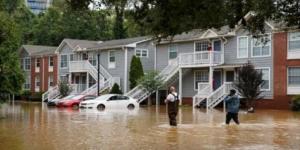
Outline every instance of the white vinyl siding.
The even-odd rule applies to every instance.
[[[261,36],[257,38],[253,38],[252,41],[252,53],[251,51],[252,57],[263,57],[270,56],[271,54],[271,36],[269,35],[265,35]]]
[[[146,49],[136,49],[135,51],[135,55],[138,57],[148,57],[148,50]]]
[[[67,68],[68,66],[68,55],[61,55],[60,58],[61,56],[60,63],[60,67],[63,68]]]
[[[247,58],[248,56],[248,37],[246,36],[241,36],[236,39],[238,39],[237,44],[237,58]]]
[[[206,70],[198,70],[194,72],[194,89],[197,90],[198,88],[198,83],[208,83],[209,81],[209,72]]]
[[[269,91],[270,89],[270,68],[256,68],[256,70],[262,72],[262,78],[264,81],[264,82],[261,86],[261,90],[264,91]]]
[[[109,51],[108,60],[108,68],[115,68],[116,66],[116,60],[115,51]]]
[[[168,51],[168,55],[169,59],[173,59],[177,58],[178,54],[177,44],[176,46],[176,44],[172,44],[170,45],[169,46]]]

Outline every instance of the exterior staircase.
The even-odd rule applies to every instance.
[[[198,83],[198,91],[196,95],[194,96],[193,97],[193,107],[200,106],[201,102],[207,99],[207,98],[211,92],[211,88],[212,88],[210,84],[208,83]]]
[[[98,72],[96,67],[95,67],[87,60],[83,60],[81,61],[72,61],[71,60],[69,70],[70,68],[70,72],[87,72],[97,81]],[[112,77],[102,65],[100,65],[100,90],[99,92],[103,91],[112,87],[114,83],[116,83],[120,84],[120,80],[121,79]],[[83,91],[78,91],[78,85],[75,84],[70,86],[74,90],[70,93],[75,94],[95,95],[96,95],[98,87],[96,82],[96,84],[95,84],[88,88]],[[42,95],[42,101],[51,100],[60,96],[58,86],[56,86],[50,89]]]
[[[213,92],[207,97],[207,109],[213,109],[215,107],[224,100],[224,99],[229,93],[232,88],[233,90],[233,84],[231,83],[225,83]]]
[[[169,63],[169,65],[162,70],[159,74],[158,77],[159,75],[162,79],[164,84],[168,83],[168,81],[174,81],[174,79],[178,72],[179,72],[179,68],[180,68],[178,63],[178,59],[174,59],[173,61]],[[156,91],[149,92],[140,85],[137,86],[125,94],[127,96],[137,99],[138,104],[144,100],[154,92]]]

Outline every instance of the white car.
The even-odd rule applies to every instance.
[[[115,94],[106,94],[101,96],[100,96],[93,100],[89,100],[81,102],[79,106],[81,108],[96,108],[99,110],[103,110],[107,108],[124,108],[133,109],[139,107],[139,104],[136,99],[131,98],[131,97]]]

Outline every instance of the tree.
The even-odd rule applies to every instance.
[[[23,73],[20,67],[20,65],[17,53],[17,49],[19,48],[20,44],[20,32],[18,29],[16,24],[11,17],[9,17],[7,13],[1,12],[0,13],[0,25],[1,23],[0,29],[0,95],[2,95],[1,93],[8,94],[17,94],[21,91],[22,87],[23,84],[25,80],[24,79]],[[0,99],[2,99],[1,96]]]
[[[154,71],[150,71],[152,72],[148,72],[145,76],[141,77],[138,81],[138,85],[139,84],[149,93],[152,93],[160,88],[163,84],[163,80],[161,76],[160,76],[158,72]],[[150,94],[148,98],[148,105],[151,105],[151,100],[150,98],[151,94]]]
[[[119,85],[116,83],[115,82],[110,92],[110,94],[123,94],[121,90],[120,89]]]
[[[131,89],[137,86],[137,83],[140,78],[144,76],[143,67],[141,62],[139,58],[135,56],[133,56],[131,61],[129,74],[130,88]]]
[[[58,85],[59,91],[61,96],[63,97],[67,96],[72,92],[72,88],[70,86],[67,81],[60,81]]]
[[[234,83],[234,85],[237,89],[238,91],[241,95],[243,97],[246,99],[247,107],[248,110],[253,110],[254,112],[255,105],[255,101],[258,99],[263,98],[259,95],[261,95],[261,92],[260,87],[264,84],[264,80],[262,78],[262,72],[257,71],[254,67],[250,62],[248,62],[240,68],[238,69],[237,74],[238,78],[237,79]]]

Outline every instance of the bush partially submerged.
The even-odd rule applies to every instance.
[[[294,96],[292,99],[291,104],[291,109],[294,111],[300,111],[300,95],[296,95],[298,96]]]

